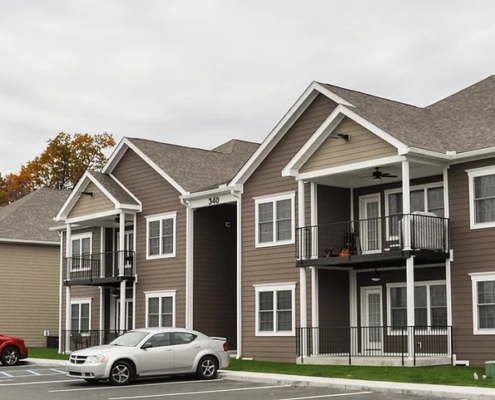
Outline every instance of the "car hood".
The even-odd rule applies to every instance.
[[[1,335],[0,333],[0,337],[4,339],[5,340],[18,341],[22,341],[24,340],[19,337],[7,335]]]
[[[72,355],[81,356],[86,356],[102,354],[108,354],[114,352],[120,352],[124,349],[130,349],[130,347],[119,346],[111,345],[103,345],[101,346],[97,346],[79,350],[77,351],[72,352]]]

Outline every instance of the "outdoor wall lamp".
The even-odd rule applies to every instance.
[[[379,282],[381,279],[381,275],[379,271],[378,272],[376,267],[375,270],[371,279],[372,279],[373,282]]]

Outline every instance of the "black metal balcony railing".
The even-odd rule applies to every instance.
[[[74,351],[86,348],[110,343],[114,339],[122,333],[118,330],[61,330],[60,346],[62,352],[70,351]]]
[[[78,280],[91,281],[104,278],[113,278],[122,277],[127,278],[134,277],[135,273],[135,251],[123,250],[125,251],[114,251],[97,254],[68,257],[64,259],[64,265],[66,272],[66,280],[71,281]]]
[[[430,250],[447,252],[449,248],[448,237],[448,219],[436,216],[412,213],[360,220],[342,222],[297,228],[296,241],[296,259],[320,258],[344,255],[357,255],[402,250],[409,244],[412,250]]]
[[[411,356],[416,366],[416,359],[420,357],[450,357],[453,363],[453,339],[451,326],[412,326],[404,327],[374,326],[372,327],[318,327],[296,328],[296,353],[298,357],[311,357],[315,356],[342,357],[348,358],[348,365],[352,365],[352,357],[401,357],[403,366],[405,358]],[[412,334],[413,353],[409,356],[408,341]]]

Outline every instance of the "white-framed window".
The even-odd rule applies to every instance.
[[[470,225],[471,229],[488,228],[495,227],[495,166],[492,166],[468,170],[467,169],[469,185],[469,198],[470,220]]]
[[[71,321],[71,331],[77,331],[82,333],[86,333],[91,330],[91,298],[81,298],[79,299],[71,299],[71,313],[70,317]]]
[[[296,283],[281,283],[279,284],[265,284],[253,285],[255,289],[256,302],[256,336],[295,336],[295,291]]]
[[[440,217],[444,217],[444,198],[443,183],[439,182],[429,184],[414,186],[410,188],[410,211],[424,211],[433,213]],[[402,218],[403,207],[402,189],[398,188],[385,191],[385,214],[388,218],[388,223],[386,224],[387,236],[389,239],[397,239],[399,236],[399,222]]]
[[[71,236],[71,255],[70,270],[73,271],[91,270],[92,240],[92,233],[90,232],[88,233],[78,234]]]
[[[176,212],[150,216],[146,216],[147,226],[147,259],[175,257],[176,247]]]
[[[469,274],[472,281],[472,292],[473,314],[473,334],[478,335],[491,335],[495,334],[495,272],[488,272],[486,273],[473,273]]]
[[[146,327],[175,327],[176,320],[175,309],[176,290],[169,290],[167,291],[157,291],[145,292],[146,302]]]
[[[294,238],[295,226],[295,192],[291,192],[270,196],[266,196],[254,198],[255,202],[255,230],[256,240],[255,238],[256,247],[265,247],[269,246],[291,244],[295,242]]]
[[[414,288],[415,316],[415,327],[428,327],[428,330],[445,329],[447,326],[447,306],[446,285],[446,281],[427,281],[423,282],[415,282]],[[407,321],[407,294],[406,283],[395,283],[391,284],[387,284],[388,309],[387,318],[389,327],[392,332],[408,326]]]

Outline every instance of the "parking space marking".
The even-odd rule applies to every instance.
[[[374,392],[368,391],[364,392],[345,393],[337,394],[331,394],[325,395],[309,396],[292,398],[280,399],[281,400],[293,400],[314,399],[321,398],[338,397],[349,396],[360,395],[371,394]]]
[[[38,376],[40,376],[43,375],[35,371],[31,370],[26,370],[26,372],[28,372],[32,374]]]
[[[0,371],[0,373],[9,378],[13,378],[13,375],[10,374],[6,372]]]
[[[150,398],[167,397],[179,396],[190,395],[195,395],[206,394],[221,393],[239,391],[257,390],[270,389],[278,388],[291,387],[291,385],[279,385],[275,386],[253,387],[238,388],[228,389],[223,389],[208,391],[191,392],[173,393],[146,395],[137,396],[117,397],[109,398],[109,400],[119,400],[142,399]]]
[[[52,368],[49,370],[60,373],[60,374],[64,374],[67,372],[65,371],[64,371],[57,369]]]
[[[80,382],[79,378],[75,380],[70,380],[66,379],[65,380],[51,381],[42,381],[28,382],[8,383],[6,384],[0,383],[0,387],[9,386],[14,386],[33,385],[38,385],[56,383],[78,382]]]

